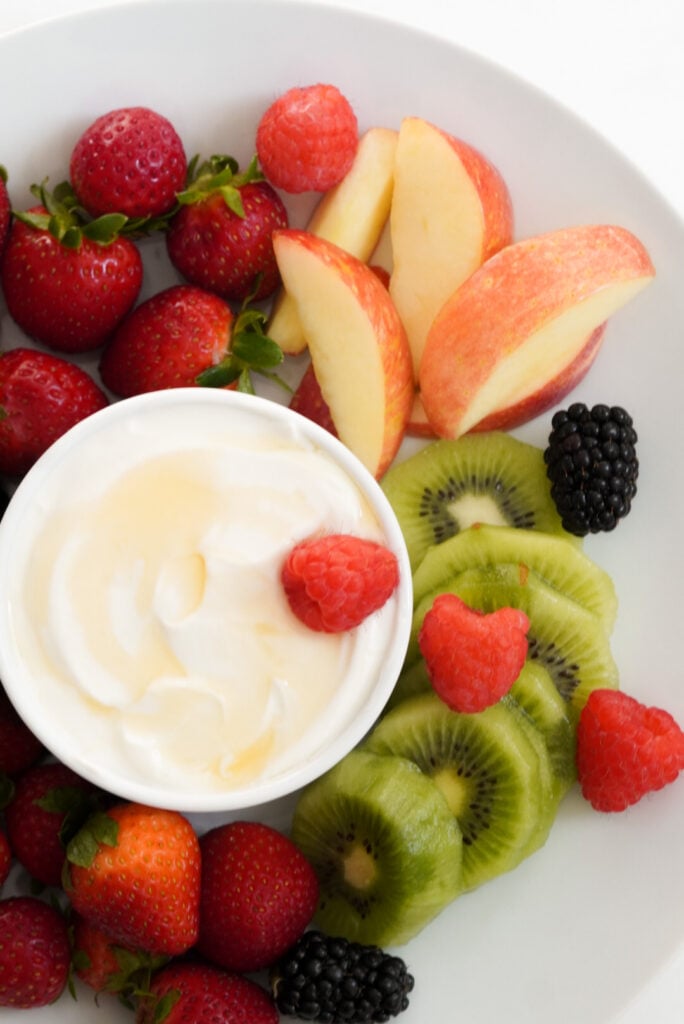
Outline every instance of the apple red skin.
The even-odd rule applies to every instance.
[[[421,167],[424,163],[423,148],[418,144],[423,135],[434,145],[444,166],[445,183],[440,189],[432,188],[441,197],[446,190],[450,172],[457,180],[464,172],[475,194],[470,215],[475,215],[480,222],[476,239],[457,232],[449,239],[452,259],[439,261],[440,270],[436,281],[432,272],[427,279],[421,262],[416,282],[416,250],[409,243],[409,235],[399,229],[403,215],[412,218],[420,201],[419,186],[414,182],[411,188],[397,186],[393,206],[391,217],[393,242],[404,235],[400,250],[394,252],[394,268],[390,277],[390,292],[405,323],[413,355],[414,375],[417,379],[427,332],[430,322],[451,289],[455,289],[485,261],[512,242],[514,226],[513,206],[507,185],[498,169],[479,150],[428,121],[418,117],[406,117],[402,123],[397,161],[397,179],[400,174],[402,132],[406,134],[409,161],[412,165],[420,152]],[[421,215],[419,235],[429,226],[434,230],[441,220],[442,209],[431,194],[428,213]],[[436,255],[430,250],[426,262],[435,270]],[[428,435],[418,425],[410,432]],[[453,210],[445,222],[450,224],[454,215]],[[431,148],[431,158],[438,159]],[[422,301],[416,301],[422,293]]]
[[[406,333],[385,286],[369,266],[337,246],[304,230],[296,229],[284,229],[274,233],[274,246],[279,263],[285,256],[288,246],[300,247],[313,255],[343,280],[354,294],[360,308],[364,310],[377,342],[385,387],[384,432],[376,464],[368,468],[378,479],[382,476],[396,455],[405,434],[413,400],[413,375],[411,355]],[[343,443],[347,443],[341,424],[337,421],[334,396],[326,391],[325,381],[319,378],[322,397],[329,407],[335,430]],[[310,337],[309,346],[315,366],[316,362],[314,341]],[[358,382],[358,394],[363,395],[363,381]]]
[[[458,156],[468,175],[474,184],[482,203],[483,225],[481,258],[483,262],[512,242],[514,219],[511,198],[506,184],[497,168],[479,151],[461,140],[442,132]]]
[[[493,430],[509,430],[521,426],[545,412],[566,397],[584,378],[593,364],[603,341],[607,325],[605,322],[594,330],[575,359],[562,369],[560,373],[533,393],[516,403],[489,415],[471,428],[471,432],[481,432]],[[407,430],[408,434],[418,437],[433,438],[437,437],[428,420],[419,394],[417,392]]]
[[[513,429],[526,423],[545,412],[564,399],[584,378],[593,364],[603,341],[607,324],[600,325],[593,331],[576,357],[560,371],[560,373],[536,391],[513,405],[488,415],[472,428],[472,432]]]
[[[656,273],[647,252],[639,240],[626,229],[610,225],[585,225],[551,232],[507,246],[479,268],[446,302],[430,327],[420,368],[420,390],[427,418],[438,436],[455,437],[475,426],[465,418],[475,398],[495,368],[548,323],[605,287],[621,282],[647,280]],[[530,383],[536,393],[548,384],[548,379]],[[561,364],[553,377],[563,376],[566,367]],[[499,411],[494,408],[480,423]],[[576,352],[570,359],[571,364],[580,354]]]

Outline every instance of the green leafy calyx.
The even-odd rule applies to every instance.
[[[66,849],[68,863],[86,868],[91,866],[101,846],[117,847],[119,824],[104,812],[97,812],[89,817],[68,844]]]
[[[62,182],[52,191],[48,190],[46,180],[39,185],[35,184],[30,188],[43,210],[13,211],[17,219],[36,230],[47,231],[66,248],[77,250],[81,245],[84,238],[103,246],[109,245],[122,234],[129,223],[129,219],[125,215],[117,213],[105,214],[97,218],[89,218],[88,214],[81,208],[69,182]]]
[[[218,363],[200,373],[195,382],[201,386],[223,388],[236,383],[238,391],[254,394],[252,372],[257,372],[290,391],[289,386],[273,371],[285,361],[281,347],[265,333],[266,314],[249,305],[258,289],[262,275],[258,275],[253,290],[246,298],[235,321],[232,331],[230,349],[226,356]]]
[[[259,169],[256,155],[244,172],[239,172],[239,165],[233,157],[226,155],[215,155],[200,164],[198,155],[189,162],[186,189],[177,196],[179,205],[191,205],[203,201],[216,194],[220,194],[231,211],[241,218],[245,215],[240,191],[243,186],[249,183],[263,180],[263,175]]]

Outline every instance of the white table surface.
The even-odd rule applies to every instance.
[[[684,220],[684,19],[680,14],[681,0],[568,0],[562,4],[549,0],[470,0],[466,3],[452,0],[318,0],[333,6],[356,9],[422,29],[453,41],[507,68],[565,105],[598,130],[641,171]],[[618,1020],[605,1024],[681,1024],[684,981],[684,951]],[[0,35],[68,13],[115,5],[115,0],[0,0]],[[684,908],[673,908],[673,913],[684,914]]]

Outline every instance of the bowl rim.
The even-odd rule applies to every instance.
[[[401,669],[409,640],[413,608],[410,564],[403,534],[387,497],[373,475],[338,438],[306,417],[269,398],[225,389],[182,387],[143,394],[115,401],[76,424],[50,446],[19,482],[0,523],[0,673],[0,679],[12,705],[51,755],[117,798],[181,812],[228,812],[252,808],[289,796],[331,768],[362,740],[383,709]],[[74,734],[60,734],[57,726],[49,724],[30,685],[30,676],[13,644],[11,603],[6,581],[11,572],[13,540],[21,529],[24,512],[48,477],[60,472],[83,440],[93,437],[112,422],[134,414],[147,414],[173,406],[198,405],[226,404],[260,414],[275,422],[294,426],[303,437],[334,460],[357,486],[371,506],[390,549],[395,553],[399,564],[399,584],[395,593],[396,613],[389,649],[363,705],[363,711],[322,747],[280,774],[234,789],[178,793],[153,782],[120,776],[115,772],[83,761],[74,747]]]

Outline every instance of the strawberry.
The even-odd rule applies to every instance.
[[[99,928],[75,914],[72,922],[72,966],[75,974],[81,981],[97,993],[109,993],[118,995],[122,1000],[130,1001],[134,995],[148,991],[152,973],[167,962],[167,957],[155,956],[116,944]]]
[[[0,164],[0,254],[1,256],[9,233],[11,214],[11,205],[6,185],[7,181],[7,173],[4,167]]]
[[[180,208],[171,219],[166,234],[166,245],[171,262],[187,281],[216,293],[227,300],[242,302],[249,296],[256,301],[272,295],[281,280],[272,245],[272,231],[289,226],[285,205],[273,188],[264,180],[254,159],[245,173],[237,174],[237,164],[229,157],[215,157],[200,166],[196,173],[193,168],[188,186],[179,196]]]
[[[328,406],[321,392],[319,383],[314,371],[313,364],[309,364],[290,400],[289,407],[322,427],[335,436],[338,435]]]
[[[77,423],[108,404],[108,398],[88,374],[78,366],[58,356],[27,348],[15,348],[0,355],[0,472],[14,476],[22,476],[51,444]]]
[[[17,780],[13,797],[5,809],[5,823],[15,857],[35,880],[45,885],[59,886],[66,853],[66,843],[98,804],[99,790],[66,766],[57,761],[32,766]]]
[[[77,140],[70,157],[70,180],[81,205],[94,217],[115,211],[131,218],[160,217],[174,206],[176,193],[183,189],[187,170],[187,162],[182,142],[175,128],[166,117],[146,107],[136,106],[112,110],[98,117]]]
[[[240,390],[252,391],[250,368],[266,373],[282,361],[283,355],[278,346],[263,335],[264,314],[245,307],[235,319],[229,305],[217,295],[191,285],[176,285],[156,294],[136,308],[121,325],[102,354],[99,368],[104,385],[122,398],[150,391],[203,384],[222,387],[236,384]]]
[[[275,187],[291,193],[310,191],[326,191],[340,182],[352,165],[358,146],[358,126],[355,114],[348,100],[334,85],[320,83],[304,87],[294,87],[278,97],[264,113],[258,125],[256,136],[256,146],[258,157],[266,177]]]
[[[43,745],[19,716],[0,684],[0,775],[15,777],[35,763],[44,751]],[[0,381],[3,362],[0,357]],[[2,429],[0,420],[0,439],[2,436]],[[2,396],[0,391],[0,405],[2,402]],[[0,452],[2,446],[0,441]]]
[[[472,609],[454,594],[446,593],[437,596],[424,618],[417,638],[434,689],[441,699],[453,710],[466,713],[475,713],[495,703],[508,692],[520,673],[527,656],[528,644],[526,635],[530,624],[526,614],[519,609],[504,607],[487,614]]]
[[[318,897],[318,883],[313,868],[291,840],[270,826],[254,822],[237,821],[215,827],[201,837],[202,877],[198,949],[207,959],[224,968],[240,972],[256,971],[270,965],[299,938],[313,917]]]
[[[9,874],[12,863],[12,852],[6,832],[0,829],[0,888],[2,888]]]
[[[104,385],[120,397],[128,397],[150,391],[194,385],[203,371],[219,363],[229,350],[233,314],[229,306],[219,297],[191,285],[176,285],[157,293],[141,304],[126,318],[102,353],[99,368]]]
[[[684,766],[684,733],[672,716],[663,709],[648,706],[621,691],[598,689],[591,692],[581,712],[577,729],[577,771],[582,794],[596,810],[607,812],[621,811],[636,803],[646,794],[660,789],[675,780]]]
[[[2,284],[8,309],[12,317],[27,335],[47,347],[62,353],[80,353],[101,347],[136,300],[142,283],[142,259],[134,242],[118,233],[125,225],[126,217],[113,216],[85,223],[81,218],[68,185],[64,184],[51,194],[43,187],[34,186],[33,190],[40,200],[39,204],[14,216],[2,264]]]
[[[37,898],[26,896],[0,900],[0,1006],[25,1009],[47,1005],[57,999],[64,989],[69,975],[70,947],[66,922],[58,910]]]
[[[143,996],[139,1001],[135,1019],[136,1024],[201,1024],[278,1024],[279,1015],[271,996],[259,985],[249,979],[226,972],[208,964],[182,961],[174,961],[157,972],[152,981],[150,998]]]
[[[312,630],[335,633],[355,628],[366,618],[384,605],[394,591],[399,581],[398,563],[395,554],[380,543],[350,535],[331,534],[305,540],[296,545],[289,553],[281,570],[281,582],[293,613]]]
[[[128,802],[116,804],[104,813],[92,816],[68,846],[65,888],[76,912],[101,929],[115,942],[153,954],[178,955],[191,947],[197,940],[199,913],[200,873],[199,841],[189,821],[180,813]]]

